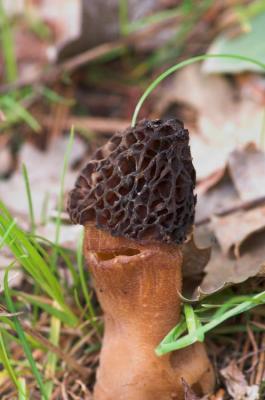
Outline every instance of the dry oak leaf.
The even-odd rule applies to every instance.
[[[201,248],[197,247],[193,234],[191,239],[182,246],[183,262],[183,276],[184,278],[202,274],[207,263],[209,262],[211,254],[211,247]]]
[[[244,375],[238,367],[235,361],[236,360],[232,360],[227,367],[223,368],[220,372],[223,377],[225,381],[226,387],[229,394],[233,400],[259,400],[259,385],[253,385],[249,386],[246,379]]]
[[[249,238],[252,234],[260,231],[265,229],[265,206],[261,206],[247,211],[242,211],[236,212],[226,216],[220,217],[212,216],[212,228],[215,235],[221,247],[222,251],[227,255],[232,247],[237,258],[240,256],[240,249],[245,240]]]
[[[195,223],[199,224],[207,219],[210,219],[212,215],[221,213],[228,209],[233,208],[239,207],[242,202],[240,199],[232,181],[229,175],[225,173],[220,181],[206,191],[204,192],[200,191],[198,187],[197,192],[198,194],[197,201],[195,217]]]
[[[265,276],[265,231],[258,232],[252,235],[246,240],[242,246],[242,255],[237,259],[233,256],[224,254],[216,241],[213,233],[209,225],[200,227],[195,230],[195,238],[196,242],[204,245],[204,246],[212,244],[212,248],[210,260],[204,270],[205,275],[201,283],[195,289],[190,299],[192,301],[198,301],[227,287],[242,283],[250,278]]]
[[[251,201],[265,196],[265,153],[257,148],[254,143],[249,143],[244,148],[235,150],[231,153],[228,159],[228,167],[230,175],[241,199],[245,201]]]

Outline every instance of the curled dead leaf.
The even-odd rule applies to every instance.
[[[199,248],[196,244],[193,235],[190,240],[182,246],[183,262],[183,274],[184,278],[196,275],[201,275],[203,272],[205,267],[210,260],[211,252],[211,248],[209,247],[203,248]]]
[[[232,360],[227,367],[223,368],[220,372],[224,379],[227,390],[229,394],[233,400],[259,400],[259,385],[253,385],[249,386],[245,377],[241,370],[238,367],[235,361],[236,360]]]
[[[193,234],[189,241],[182,246],[183,262],[182,266],[183,276],[183,295],[179,294],[183,301],[188,301],[187,298],[191,296],[195,289],[201,281],[204,274],[204,270],[210,259],[211,255],[211,247],[199,248],[196,243]]]
[[[222,217],[212,217],[212,227],[214,232],[223,252],[228,254],[232,247],[234,249],[234,253],[237,258],[240,256],[240,248],[244,243],[251,235],[264,229],[265,229],[265,206],[261,207],[258,207],[248,211],[241,211]]]
[[[185,378],[181,378],[181,380],[184,390],[184,400],[204,400],[208,399],[208,395],[207,395],[202,398],[197,396],[193,390],[190,386],[184,379]]]
[[[213,244],[212,249],[211,257],[205,269],[205,276],[202,281],[197,287],[190,298],[191,301],[199,301],[206,297],[227,287],[236,285],[246,281],[250,278],[260,277],[265,275],[265,233],[263,230],[262,232],[258,232],[249,237],[242,246],[242,251],[240,257],[236,258],[231,255],[227,255],[222,252],[218,243]],[[210,240],[212,233],[208,225],[207,230],[205,227],[197,229],[196,237],[205,236],[208,234]]]
[[[244,148],[235,150],[229,155],[228,164],[229,172],[240,198],[245,201],[250,201],[265,196],[265,153],[257,148],[257,146],[253,143],[249,143]]]

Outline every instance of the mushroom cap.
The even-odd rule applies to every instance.
[[[179,244],[183,243],[193,224],[196,200],[194,193],[196,175],[192,162],[189,144],[189,134],[182,122],[176,119],[168,120],[142,120],[134,128],[129,128],[123,133],[114,135],[105,145],[98,149],[81,173],[76,182],[75,187],[70,194],[68,204],[68,211],[73,222],[79,224],[92,223],[98,228],[108,231],[114,236],[121,236],[143,241],[160,241]]]

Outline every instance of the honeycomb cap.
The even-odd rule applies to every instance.
[[[174,119],[164,121],[160,120],[142,120],[135,127],[127,129],[124,133],[114,135],[103,147],[99,148],[83,170],[77,180],[74,188],[69,195],[68,210],[72,222],[79,224],[94,223],[96,227],[108,231],[114,236],[121,236],[144,241],[159,241],[180,244],[185,240],[194,222],[196,198],[194,191],[196,175],[192,162],[189,144],[189,134],[181,121]]]

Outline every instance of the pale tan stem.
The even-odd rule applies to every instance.
[[[110,235],[87,224],[85,231],[84,251],[92,274],[99,301],[105,314],[105,331],[94,395],[94,400],[183,400],[183,388],[181,382],[182,377],[200,394],[204,394],[213,388],[213,378],[212,369],[203,345],[198,343],[188,348],[160,357],[156,356],[154,350],[163,338],[179,321],[181,305],[179,294],[181,290],[181,274],[182,258],[179,246],[158,243],[144,244],[124,238],[115,238]]]

